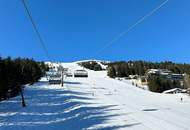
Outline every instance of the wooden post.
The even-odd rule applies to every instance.
[[[63,88],[63,79],[64,77],[63,72],[63,68],[62,70],[62,74],[61,85]]]
[[[22,85],[20,85],[20,91],[22,102],[22,106],[25,107],[26,107],[26,103],[25,102],[23,93],[22,89]],[[25,65],[25,63],[22,68],[21,73],[23,74],[24,69]]]
[[[20,92],[22,101],[22,106],[25,107],[26,107],[26,103],[25,102],[23,93],[22,89],[22,85],[20,88]]]

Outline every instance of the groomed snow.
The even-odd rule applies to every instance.
[[[182,94],[160,94],[154,93],[132,86],[131,81],[120,81],[106,77],[106,71],[102,71],[98,72],[87,70],[89,74],[89,78],[76,78],[70,77],[65,79],[64,87],[57,85],[49,85],[45,78],[43,78],[37,83],[31,86],[27,86],[24,93],[25,95],[27,105],[26,109],[21,107],[20,98],[19,96],[6,101],[0,102],[0,130],[9,130],[13,129],[20,130],[73,130],[90,129],[94,130],[98,129],[107,130],[119,129],[124,130],[186,130],[190,129],[190,97]],[[80,69],[76,62],[72,63],[62,63],[63,66],[69,68],[72,72],[77,69]],[[183,97],[183,102],[179,101],[181,97]]]

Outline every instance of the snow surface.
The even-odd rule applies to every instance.
[[[190,97],[182,94],[161,94],[149,92],[133,86],[132,85],[131,81],[121,81],[109,78],[106,75],[106,71],[94,71],[88,70],[89,78],[77,78],[69,77],[65,79],[64,87],[57,85],[49,85],[45,78],[43,78],[37,83],[31,86],[26,86],[24,94],[26,99],[27,107],[23,108],[21,107],[20,96],[11,99],[6,101],[0,102],[0,130],[9,130],[13,129],[20,130],[73,130],[90,129],[94,130],[98,129],[105,130],[113,130],[117,129],[126,130],[186,130],[190,129]],[[62,63],[63,67],[69,68],[72,72],[77,69],[81,69],[76,62],[72,63]],[[183,98],[183,102],[179,101],[182,96]]]

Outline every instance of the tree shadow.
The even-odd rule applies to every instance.
[[[1,103],[0,109],[0,113],[6,112],[9,113],[16,113],[12,115],[7,115],[4,120],[0,120],[0,130],[11,129],[15,129],[30,130],[37,129],[50,130],[54,129],[73,130],[80,130],[89,128],[100,124],[104,124],[109,119],[116,116],[116,117],[121,115],[117,114],[110,114],[110,111],[116,110],[116,105],[105,105],[91,104],[85,101],[94,99],[90,98],[88,93],[84,93],[67,90],[59,89],[45,89],[42,87],[31,87],[26,89],[25,94],[27,104],[26,108],[17,107],[21,104],[18,103],[19,97],[17,97],[8,102]],[[108,126],[102,127],[96,129],[107,130],[112,130],[120,128],[131,127],[140,123],[133,123],[135,124]],[[15,106],[20,109],[14,109]],[[11,109],[5,109],[9,107]],[[41,85],[45,83],[39,84]],[[6,107],[1,107],[4,106]],[[1,115],[0,116],[2,119]]]
[[[152,108],[147,108],[149,109],[144,109],[141,111],[148,111],[146,112],[153,111],[158,111],[160,109]]]
[[[76,85],[77,84],[81,84],[81,82],[74,82],[64,81],[64,84],[71,84]]]

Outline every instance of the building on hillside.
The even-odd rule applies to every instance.
[[[184,81],[185,75],[183,74],[173,74],[175,73],[171,74],[171,80],[174,81],[179,81],[180,83],[180,87],[181,85],[184,89],[185,79]]]
[[[163,75],[167,75],[173,73],[169,70],[165,69],[148,69],[146,72],[147,75],[158,75],[162,74]]]
[[[147,76],[139,76],[136,81],[137,85],[147,85],[148,84],[148,80]]]
[[[188,90],[179,88],[175,88],[173,89],[167,90],[162,93],[169,94],[183,93],[187,93],[187,91]]]
[[[187,88],[187,92],[190,96],[190,88]]]
[[[137,87],[144,89],[148,89],[148,80],[147,76],[138,76],[138,78],[133,80],[132,84],[136,86]]]
[[[190,91],[190,75],[186,74],[184,74],[184,88],[189,89]]]
[[[165,69],[148,69],[146,73],[147,77],[156,76],[154,75],[161,77],[159,78],[167,79],[173,81],[179,81],[180,82],[180,86],[184,86],[184,82],[185,74],[179,74],[173,73],[169,70]]]

